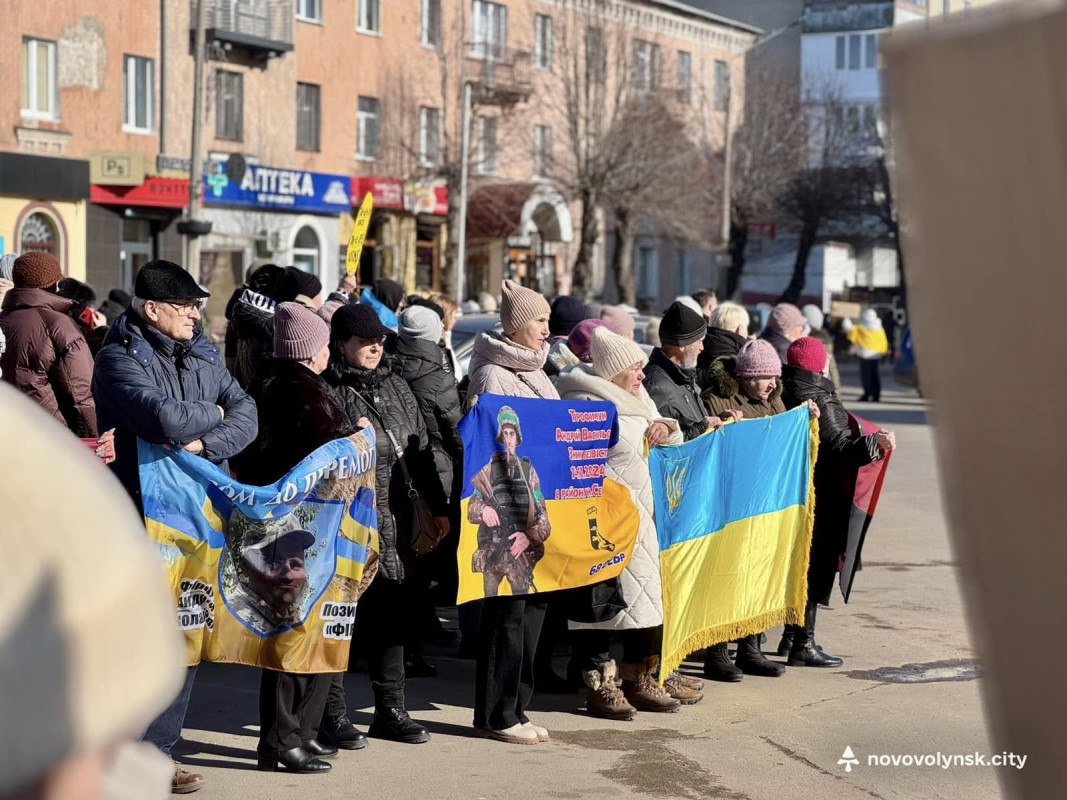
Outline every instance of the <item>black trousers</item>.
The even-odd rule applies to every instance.
[[[880,366],[880,359],[860,359],[860,370],[862,387],[864,396],[868,398],[876,401],[880,399],[881,389],[881,384],[879,368]]]
[[[575,656],[583,672],[597,669],[612,658],[610,650],[613,640],[621,641],[623,648],[622,663],[638,664],[650,656],[659,656],[662,646],[663,626],[649,628],[621,630],[581,629],[571,631],[571,639]]]
[[[326,703],[332,676],[328,674],[304,675],[262,669],[259,698],[260,724],[261,729],[259,751],[276,753],[302,746],[303,742],[316,738]]]
[[[539,595],[487,597],[483,606],[478,648],[475,695],[474,726],[481,729],[502,730],[528,721],[525,713],[534,692],[534,661],[539,637],[545,614],[546,601]]]
[[[409,634],[409,601],[404,587],[400,582],[387,579],[380,575],[375,578],[358,602],[354,643],[365,656],[377,706],[404,708],[405,703],[404,643]],[[329,717],[348,713],[342,674],[332,676],[326,710]]]

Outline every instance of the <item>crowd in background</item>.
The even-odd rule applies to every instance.
[[[565,692],[584,685],[589,714],[624,721],[641,712],[670,712],[703,699],[703,681],[680,673],[658,674],[663,612],[651,485],[645,447],[689,441],[734,419],[764,418],[804,404],[820,423],[815,522],[805,624],[787,627],[777,650],[789,666],[837,667],[842,662],[815,643],[816,609],[829,598],[844,527],[838,477],[843,471],[881,458],[896,446],[892,433],[854,435],[837,393],[837,365],[819,308],[776,305],[759,339],[751,337],[747,309],[702,291],[673,302],[639,344],[632,312],[617,305],[594,311],[573,297],[547,298],[510,280],[502,284],[498,327],[478,334],[465,378],[449,339],[460,310],[449,297],[429,293],[406,296],[400,284],[382,279],[360,292],[352,276],[327,295],[317,277],[293,267],[260,266],[229,299],[223,351],[203,331],[201,314],[207,294],[180,265],[154,260],[139,271],[132,295],[114,289],[101,305],[87,285],[64,277],[54,258],[41,252],[0,260],[0,366],[4,378],[97,452],[140,510],[136,439],[202,456],[251,485],[270,485],[324,443],[372,427],[377,442],[376,499],[380,539],[379,568],[359,601],[352,659],[364,659],[376,703],[369,736],[415,744],[431,737],[406,711],[405,681],[437,673],[424,656],[425,643],[454,636],[442,626],[435,607],[455,601],[463,446],[456,426],[480,395],[611,402],[618,412],[620,437],[608,454],[608,475],[630,491],[641,516],[637,550],[615,586],[623,602],[609,614],[590,614],[595,601],[582,593],[491,596],[460,610],[462,647],[477,658],[473,725],[491,739],[532,746],[551,737],[526,715],[536,685]],[[306,675],[261,671],[259,769],[325,772],[338,749],[363,749],[368,737],[350,722],[342,675]],[[726,642],[706,650],[704,677],[730,683],[748,675],[780,677],[787,667],[766,657],[758,634],[739,641],[732,659]],[[889,349],[878,316],[870,310],[843,330],[863,363],[864,399],[879,400],[878,362]],[[180,736],[197,672],[190,666],[172,703],[149,724],[143,738],[168,756]],[[414,556],[409,483],[425,498],[442,544],[429,557]],[[513,537],[510,554],[517,563],[544,548],[535,523]],[[196,792],[205,779],[174,764],[172,791]],[[497,439],[513,448],[523,434],[517,420],[501,416]],[[499,524],[491,505],[471,503],[467,520],[491,528]],[[568,677],[556,675],[552,656],[569,646]],[[504,479],[529,482],[518,467]]]

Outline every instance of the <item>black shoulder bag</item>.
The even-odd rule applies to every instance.
[[[434,551],[440,542],[439,529],[424,499],[416,488],[403,455],[403,450],[396,438],[388,428],[384,420],[371,403],[350,385],[349,390],[358,397],[377,420],[382,430],[388,438],[396,454],[407,489],[407,495],[412,507],[412,527],[410,541],[411,547],[416,556],[426,555]]]

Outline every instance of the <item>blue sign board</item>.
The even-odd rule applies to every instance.
[[[350,181],[349,176],[319,173],[249,164],[242,180],[238,183],[231,181],[222,170],[203,177],[203,196],[205,206],[239,206],[302,213],[347,213],[351,212]]]

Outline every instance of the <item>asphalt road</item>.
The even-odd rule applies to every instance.
[[[897,432],[898,444],[850,603],[820,611],[819,642],[846,661],[838,670],[790,669],[779,679],[746,678],[740,684],[707,684],[704,702],[671,715],[642,714],[632,723],[611,723],[584,715],[582,696],[537,696],[531,717],[551,730],[554,742],[533,747],[510,746],[475,738],[470,730],[474,663],[456,658],[454,650],[444,646],[433,654],[441,676],[408,682],[408,709],[434,734],[430,744],[409,746],[373,740],[365,751],[339,754],[331,774],[316,777],[255,772],[258,673],[248,668],[202,665],[179,754],[187,768],[203,772],[209,781],[200,798],[421,798],[475,800],[479,798],[725,798],[732,800],[937,798],[971,800],[1001,797],[996,767],[871,765],[867,757],[991,753],[974,653],[962,607],[958,574],[945,527],[925,405],[913,392],[893,390],[888,384],[881,404],[854,406],[865,417]],[[370,722],[372,700],[366,674],[347,675],[353,720],[363,728]],[[849,746],[859,763],[849,774],[838,761]],[[768,634],[768,648],[776,647],[778,630]],[[845,401],[859,394],[846,387]],[[685,671],[700,673],[695,661]]]

